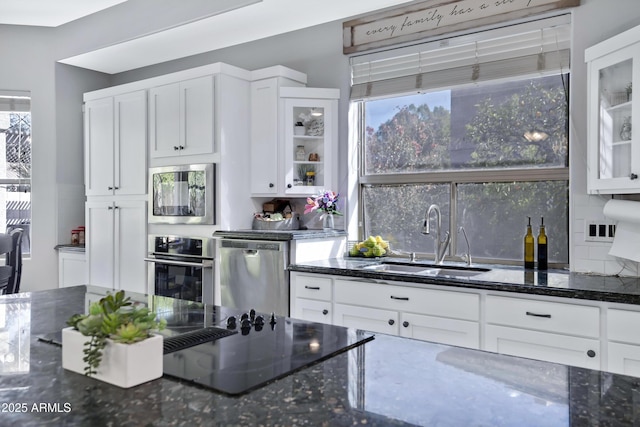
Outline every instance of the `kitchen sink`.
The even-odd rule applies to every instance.
[[[491,270],[491,269],[461,266],[448,266],[417,264],[407,264],[384,261],[380,263],[364,266],[362,270],[369,270],[411,275],[445,277],[472,277]]]

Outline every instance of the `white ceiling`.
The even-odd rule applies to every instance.
[[[131,40],[60,60],[59,62],[111,74],[122,72],[167,61],[223,48],[337,20],[343,20],[374,11],[411,2],[411,0],[262,0],[260,2]],[[28,0],[56,3],[60,0]],[[18,4],[27,0],[12,0]]]
[[[0,24],[55,27],[110,7],[123,2],[127,0],[0,0]]]

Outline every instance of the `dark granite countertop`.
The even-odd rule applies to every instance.
[[[407,285],[415,283],[488,290],[589,300],[633,304],[640,304],[640,278],[630,277],[600,276],[566,272],[562,270],[549,270],[545,272],[534,270],[525,270],[520,267],[485,265],[475,266],[488,268],[491,270],[470,277],[422,276],[363,269],[363,267],[380,262],[378,260],[365,258],[347,257],[310,262],[289,266],[291,271],[336,275],[377,280],[401,282]],[[388,262],[408,262],[400,259],[387,259]],[[450,263],[454,265],[463,266],[463,264]]]
[[[3,361],[0,365],[0,426],[349,426],[357,425],[380,426],[617,426],[638,425],[640,421],[639,379],[585,369],[377,334],[373,341],[288,376],[240,397],[230,397],[166,377],[129,389],[123,389],[62,369],[60,347],[38,340],[39,336],[58,332],[72,313],[83,311],[87,286],[74,287],[0,297],[0,304],[7,315],[2,346]],[[173,304],[162,304],[163,313],[169,312],[188,323],[184,302],[173,300]]]
[[[85,252],[85,245],[61,244],[54,246],[54,250],[73,252]]]
[[[345,230],[331,230],[309,229],[307,230],[231,230],[227,231],[221,230],[213,232],[214,237],[238,239],[263,240],[275,240],[282,241],[308,239],[312,239],[332,237],[339,237],[348,236]]]

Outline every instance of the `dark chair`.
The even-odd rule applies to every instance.
[[[9,285],[14,277],[13,275],[14,269],[7,261],[5,265],[0,266],[0,294],[5,294],[9,293],[8,291],[13,289],[13,285],[9,286]],[[0,234],[0,255],[4,254],[9,259],[13,250],[13,237],[8,234]]]
[[[15,228],[8,233],[7,234],[11,237],[12,245],[12,250],[5,255],[5,265],[11,266],[11,273],[6,290],[6,294],[19,293],[22,269],[22,238],[24,231],[20,228]]]

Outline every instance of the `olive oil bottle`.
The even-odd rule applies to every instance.
[[[526,234],[524,237],[524,265],[525,269],[532,269],[535,267],[534,254],[534,237],[532,231],[531,223],[531,219],[532,218],[528,217],[528,222]]]
[[[545,234],[544,218],[541,218],[541,223],[539,233],[537,239],[538,263],[538,270],[548,270],[548,260],[547,239],[546,232]]]

